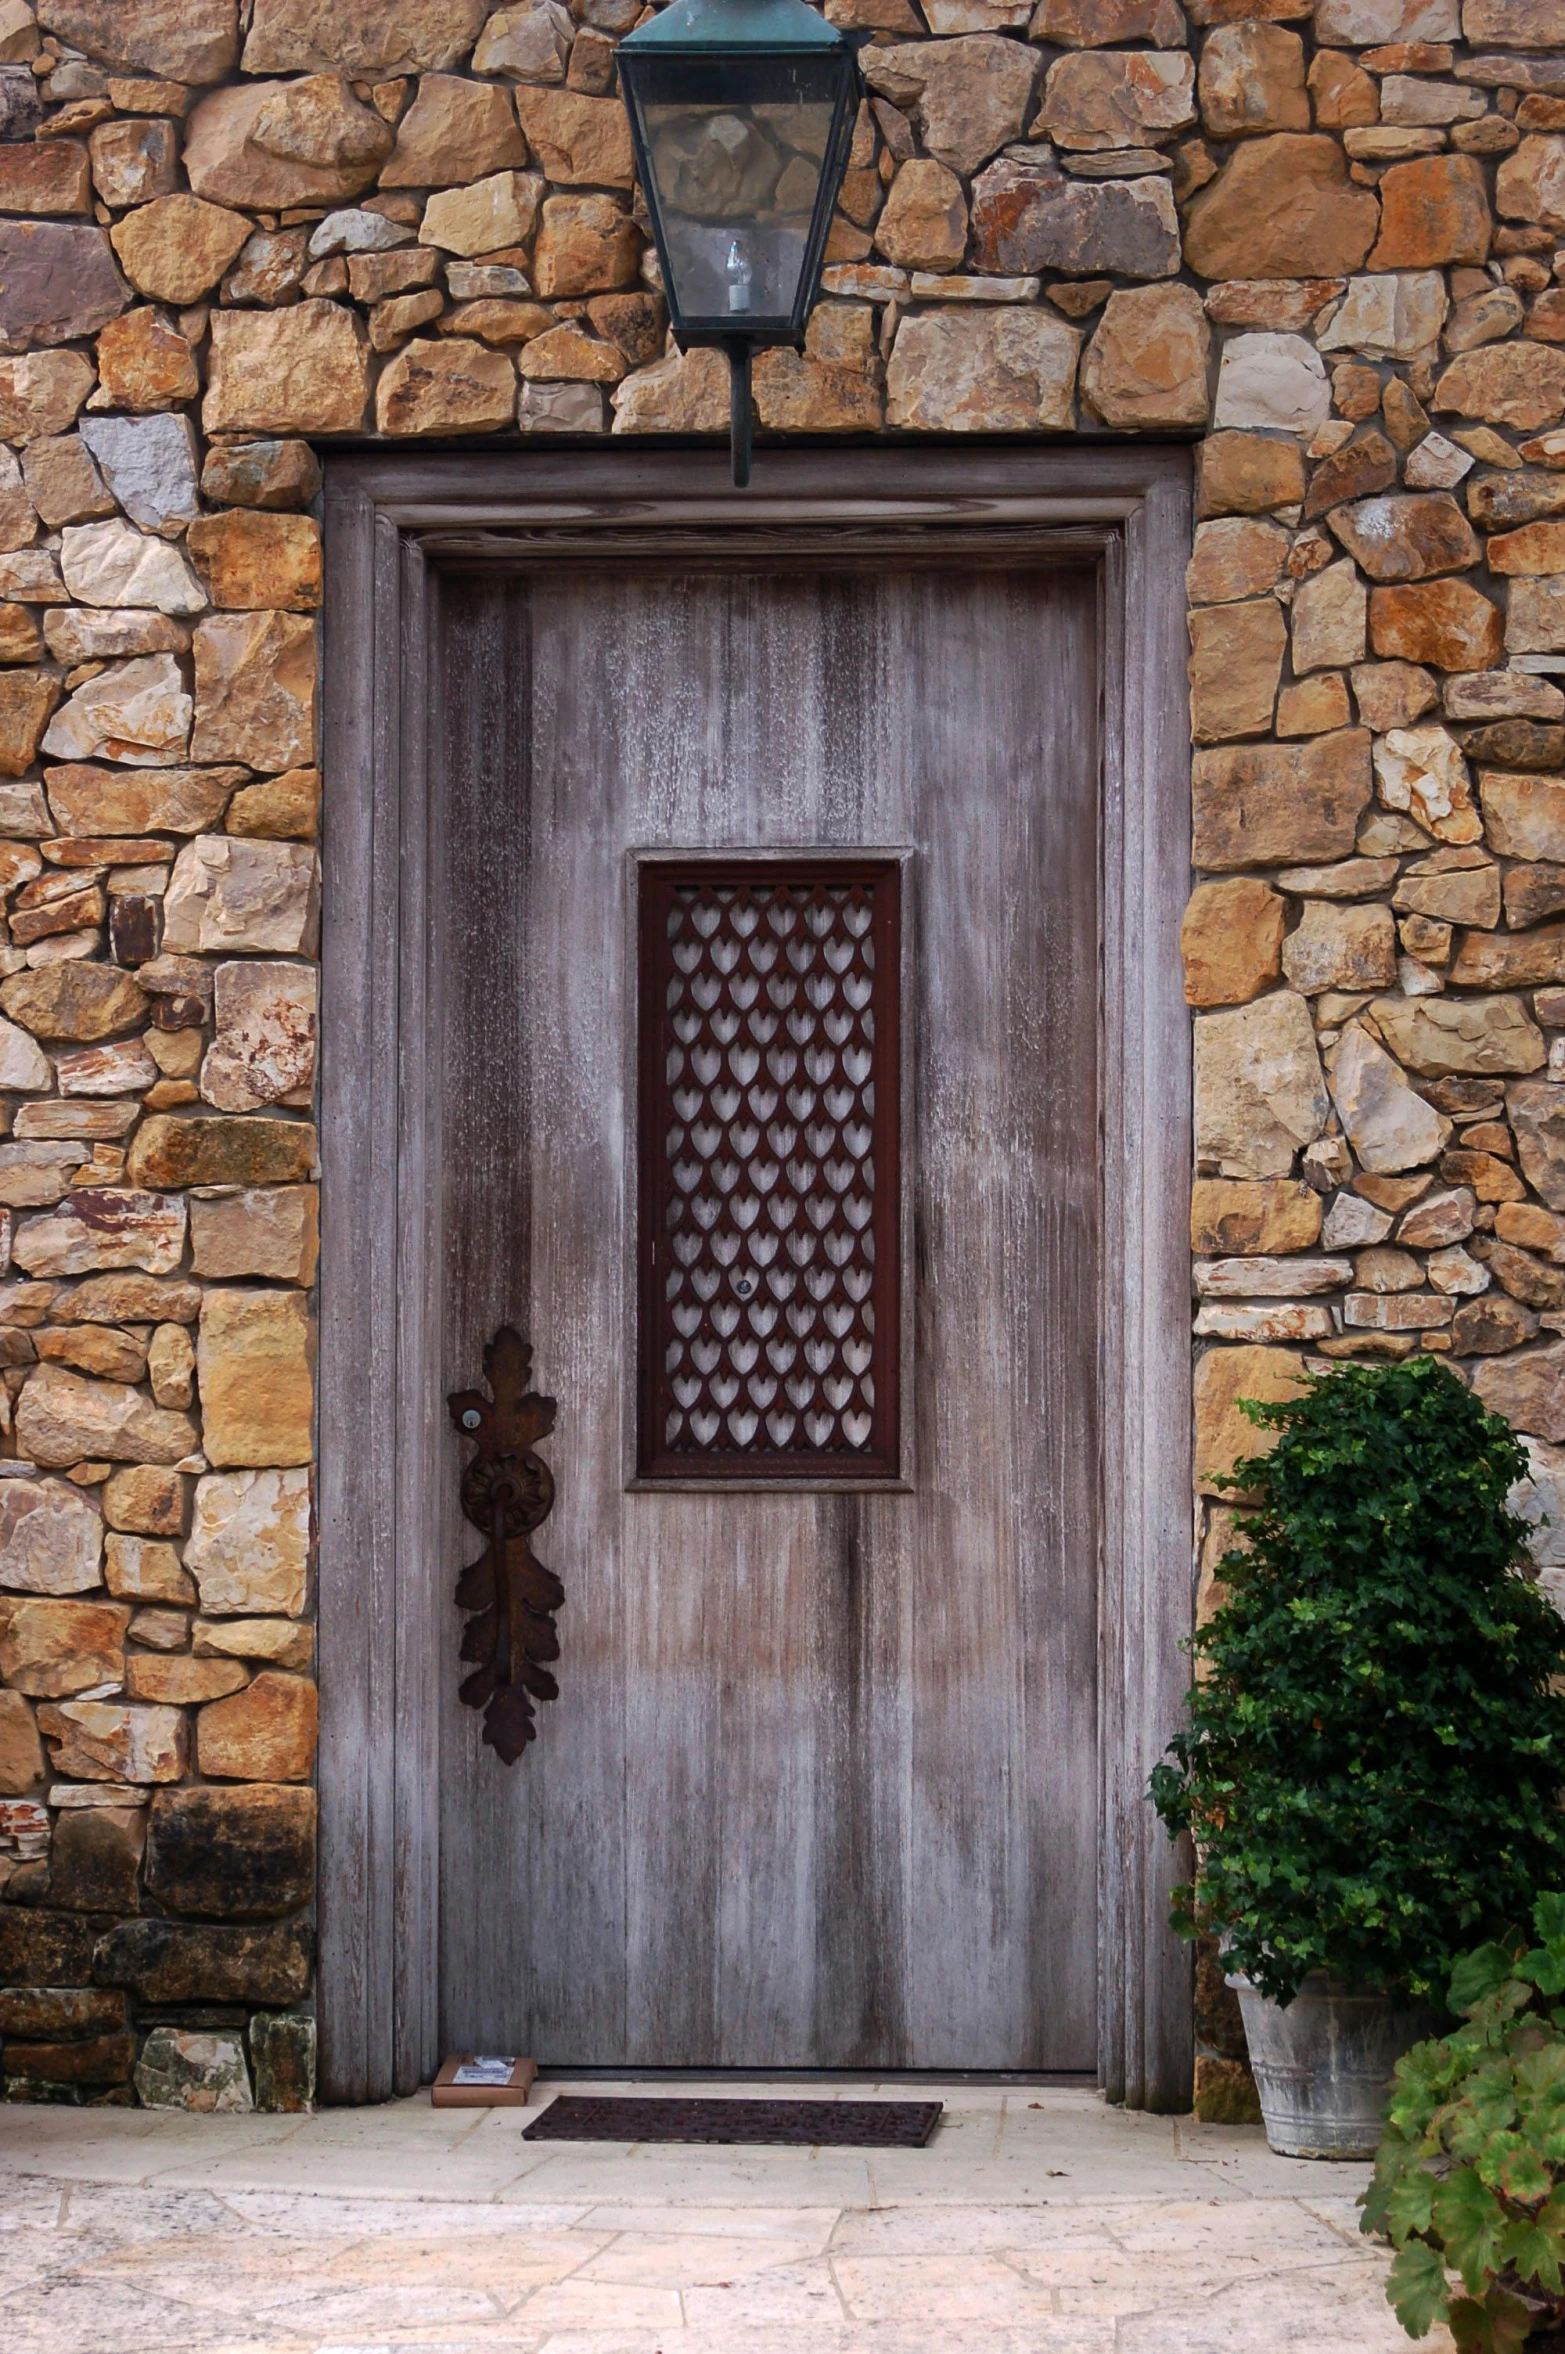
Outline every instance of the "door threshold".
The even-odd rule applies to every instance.
[[[567,2079],[573,2082],[600,2081],[669,2084],[721,2081],[736,2087],[754,2083],[844,2086],[937,2083],[995,2088],[1013,2086],[1020,2088],[1051,2087],[1096,2090],[1100,2080],[1095,2072],[946,2069],[865,2069],[751,2068],[719,2065],[705,2068],[583,2065],[540,2063],[537,2080],[539,2086]]]

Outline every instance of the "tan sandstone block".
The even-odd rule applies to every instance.
[[[506,91],[500,86],[455,75],[431,74],[421,80],[413,103],[398,125],[395,147],[381,171],[379,185],[384,188],[436,188],[469,181],[527,163],[527,151]]]
[[[1188,210],[1184,243],[1186,263],[1207,279],[1304,278],[1351,273],[1361,266],[1376,233],[1380,213],[1373,191],[1351,185],[1341,145],[1329,136],[1285,132],[1245,142],[1210,186],[1199,191]]]
[[[1217,26],[1203,45],[1198,86],[1202,124],[1209,136],[1226,139],[1275,132],[1308,132],[1312,127],[1310,101],[1305,88],[1304,44],[1298,35],[1273,24],[1241,21]]]
[[[178,1653],[163,1655],[142,1652],[129,1654],[126,1663],[126,1693],[133,1700],[179,1706],[211,1702],[242,1690],[247,1682],[247,1671],[237,1662]]]
[[[552,298],[580,295],[634,286],[640,253],[640,238],[630,214],[619,199],[601,193],[573,196],[551,195],[544,201],[536,248],[534,278],[539,294]]]
[[[245,73],[336,71],[362,76],[394,77],[448,69],[462,61],[471,49],[487,12],[487,0],[255,0],[242,60]]]
[[[1029,431],[1041,426],[1069,430],[1074,423],[1074,382],[1081,335],[1066,323],[1043,312],[995,307],[939,310],[902,319],[887,372],[887,424],[911,430],[972,432]]]
[[[906,160],[899,169],[875,230],[875,244],[889,261],[904,268],[942,272],[958,268],[966,250],[967,206],[961,183],[946,166],[928,157]]]
[[[196,1273],[215,1279],[254,1275],[308,1286],[314,1279],[318,1253],[318,1189],[311,1185],[250,1189],[211,1200],[193,1199],[190,1205],[192,1264]]]
[[[144,72],[196,84],[219,81],[235,66],[237,51],[235,12],[228,0],[140,0],[128,11],[119,0],[47,0],[38,12],[51,30],[85,54],[123,72]]]
[[[1194,1025],[1196,1155],[1214,1175],[1242,1178],[1280,1177],[1290,1175],[1295,1154],[1323,1134],[1328,1112],[1328,1100],[1308,1004],[1301,994],[1281,989],[1234,1010],[1201,1014]]]
[[[186,1757],[185,1719],[177,1708],[79,1700],[39,1710],[39,1726],[51,1744],[53,1773],[71,1780],[122,1782],[139,1785],[176,1782],[184,1776]]]
[[[497,430],[514,422],[516,413],[516,373],[511,358],[472,339],[455,337],[439,341],[415,338],[384,370],[376,390],[376,417],[380,432],[408,437]]]
[[[1240,1410],[1241,1398],[1269,1403],[1284,1401],[1300,1394],[1304,1386],[1304,1359],[1300,1351],[1260,1346],[1211,1349],[1196,1362],[1195,1377],[1196,1477],[1202,1493],[1225,1493],[1218,1481],[1231,1472],[1236,1460],[1264,1456],[1277,1444],[1277,1434],[1252,1423]]]
[[[202,1477],[197,1483],[192,1530],[186,1548],[186,1562],[199,1581],[201,1609],[208,1618],[264,1614],[296,1619],[304,1610],[311,1534],[311,1487],[307,1469],[250,1470]]]
[[[215,285],[235,259],[251,233],[252,223],[245,215],[185,193],[173,193],[133,210],[111,227],[110,238],[124,272],[139,292],[153,299],[182,307],[195,303]]]
[[[1332,565],[1299,585],[1294,598],[1291,624],[1293,668],[1301,676],[1315,670],[1348,668],[1361,661],[1367,648],[1368,592],[1353,563],[1346,561]]]
[[[1081,388],[1085,402],[1111,427],[1133,429],[1205,424],[1210,412],[1209,374],[1211,339],[1204,308],[1193,288],[1168,284],[1117,290],[1110,297],[1082,363]]]
[[[105,1541],[105,1577],[110,1593],[119,1599],[187,1605],[196,1602],[196,1587],[182,1566],[174,1545],[158,1538],[113,1530]],[[160,1468],[144,1467],[156,1478],[168,1481],[178,1490],[181,1477]]]
[[[208,1460],[219,1466],[303,1465],[313,1458],[313,1330],[307,1303],[300,1292],[213,1289],[203,1297],[197,1371]]]
[[[1373,589],[1370,598],[1370,638],[1374,653],[1455,672],[1491,670],[1504,658],[1504,624],[1497,606],[1464,580],[1444,580]]]
[[[0,1795],[15,1796],[28,1792],[43,1780],[45,1771],[44,1754],[33,1711],[24,1696],[18,1692],[0,1689]]]
[[[1357,823],[1371,795],[1370,738],[1366,730],[1352,729],[1294,744],[1237,746],[1198,752],[1193,765],[1194,864],[1212,871],[1348,856],[1354,847]]]
[[[319,832],[321,785],[319,769],[311,767],[289,771],[279,776],[245,788],[235,794],[226,814],[225,827],[229,835],[254,838],[315,840]]]
[[[1256,601],[1199,608],[1188,615],[1192,649],[1190,665],[1192,733],[1197,744],[1211,744],[1270,731],[1288,635],[1281,607],[1271,597]]]
[[[1422,1075],[1437,1077],[1466,1074],[1531,1073],[1547,1060],[1547,1051],[1541,1031],[1533,1024],[1521,1000],[1512,996],[1463,999],[1438,996],[1415,999],[1377,998],[1370,1009],[1392,1053],[1404,1067]]]
[[[179,1473],[158,1466],[131,1466],[113,1472],[101,1491],[105,1519],[112,1530],[161,1537],[178,1537],[184,1529],[185,1493],[184,1481]]]
[[[357,431],[365,422],[369,396],[369,351],[364,331],[355,314],[332,301],[311,300],[275,311],[234,310],[215,313],[211,323],[211,360],[202,420],[207,433],[251,431],[313,434]]]
[[[1531,432],[1556,423],[1565,409],[1565,352],[1535,342],[1493,344],[1461,354],[1445,369],[1436,386],[1433,405],[1438,413],[1452,412]]]
[[[1203,518],[1227,516],[1263,516],[1285,506],[1302,503],[1305,492],[1304,460],[1297,438],[1271,438],[1259,433],[1227,431],[1207,436],[1198,453],[1198,513]]]
[[[125,1635],[131,1613],[128,1608],[109,1603],[30,1598],[0,1597],[0,1676],[13,1691],[33,1697],[55,1698],[102,1686],[117,1687],[122,1678]]]
[[[99,1585],[103,1538],[102,1520],[92,1501],[65,1481],[16,1478],[0,1482],[0,1586],[15,1591],[61,1596],[88,1591]]]
[[[286,1782],[307,1780],[314,1769],[318,1715],[316,1688],[312,1680],[263,1668],[243,1692],[204,1708],[197,1721],[197,1757],[200,1771],[205,1775],[254,1781]]]
[[[310,618],[278,612],[216,614],[199,624],[194,634],[195,678],[195,718],[191,741],[192,758],[204,761],[237,761],[262,771],[286,770],[313,762],[315,755],[316,636]]]
[[[286,1619],[266,1618],[215,1620],[197,1618],[191,1634],[194,1655],[264,1660],[277,1667],[309,1670],[314,1658],[314,1629]]]
[[[1394,986],[1397,971],[1395,923],[1390,911],[1382,906],[1327,903],[1307,900],[1300,923],[1283,943],[1282,968],[1290,984],[1305,996],[1333,989],[1352,992]]]
[[[505,171],[457,188],[435,192],[426,204],[419,233],[420,242],[463,257],[496,253],[524,244],[532,233],[544,184],[536,173]]]
[[[634,180],[628,118],[621,100],[585,96],[566,90],[519,86],[516,92],[517,113],[528,142],[547,181],[554,184],[629,188]]]
[[[185,129],[184,166],[191,187],[197,195],[221,206],[275,210],[282,207],[338,204],[370,188],[395,139],[392,130],[373,109],[360,103],[339,73],[325,73],[292,81],[252,83],[213,91],[192,110]]]
[[[1186,1002],[1203,1007],[1245,1004],[1278,979],[1286,903],[1264,882],[1246,877],[1197,885],[1187,907],[1180,934]]]
[[[311,611],[320,604],[322,589],[320,529],[312,517],[239,508],[193,520],[186,533],[186,546],[206,584],[214,605],[227,609],[272,608],[298,612]]]
[[[1320,1239],[1323,1215],[1322,1197],[1303,1180],[1233,1180],[1197,1178],[1192,1187],[1190,1240],[1193,1253],[1228,1257],[1284,1255],[1312,1249]]]
[[[627,377],[613,394],[616,434],[651,432],[709,433],[729,429],[729,371],[723,355],[714,349],[698,347],[686,354],[670,353],[666,358]]]
[[[58,1365],[42,1364],[30,1375],[18,1401],[15,1419],[18,1448],[40,1465],[65,1467],[87,1459],[171,1464],[184,1458],[199,1442],[189,1417],[159,1409],[129,1385],[82,1377]]]

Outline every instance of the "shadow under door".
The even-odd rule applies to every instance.
[[[1085,2071],[1096,2068],[1099,1124],[1098,590],[1088,570],[624,571],[447,574],[440,605],[444,1309],[446,1387],[472,1384],[496,1325],[516,1322],[560,1411],[547,1453],[559,1497],[535,1547],[564,1583],[559,1690],[519,1763],[503,1766],[458,1698],[460,1615],[449,1612],[441,1802],[442,2048],[519,2051],[556,2065]],[[478,1549],[454,1505],[461,1444],[450,1436],[450,1572]]]

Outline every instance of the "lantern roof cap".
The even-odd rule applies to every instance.
[[[686,53],[730,53],[735,50],[821,52],[850,46],[842,33],[802,0],[676,0],[625,38],[620,48]]]

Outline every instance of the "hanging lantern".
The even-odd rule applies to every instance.
[[[846,164],[861,89],[852,42],[800,0],[676,0],[626,39],[616,52],[639,176],[649,211],[675,340],[681,351],[704,345],[722,347],[730,358],[733,482],[742,487],[749,477],[751,356],[758,347],[803,345],[805,325],[816,300],[827,236]]]

